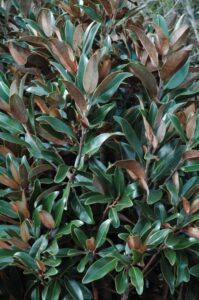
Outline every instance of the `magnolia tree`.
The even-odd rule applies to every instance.
[[[197,300],[199,269],[199,149],[198,87],[199,70],[189,59],[193,46],[187,42],[190,25],[184,24],[183,18],[168,18],[158,15],[153,19],[145,19],[145,7],[129,1],[110,0],[80,1],[13,1],[1,1],[0,14],[1,27],[0,44],[1,69],[0,76],[0,289],[1,299],[61,300],[162,299]]]

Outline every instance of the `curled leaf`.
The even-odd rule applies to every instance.
[[[95,89],[97,86],[99,78],[98,65],[99,59],[99,55],[98,53],[94,53],[96,54],[92,55],[87,64],[85,72],[84,71],[83,84],[84,88],[87,94],[91,94]]]
[[[134,25],[131,25],[131,27],[137,36],[143,46],[148,54],[150,58],[153,65],[157,67],[158,67],[158,54],[156,49],[154,45],[147,36],[145,32],[141,29],[138,27]]]
[[[15,190],[19,189],[19,184],[15,181],[6,175],[0,175],[0,183]]]
[[[51,39],[50,41],[50,45],[53,53],[60,62],[67,70],[73,74],[76,74],[77,70],[77,63],[75,59],[75,57],[72,50],[68,44],[62,41],[60,41],[57,39]]]
[[[186,134],[188,139],[191,140],[192,140],[192,139],[194,136],[196,125],[197,116],[195,113],[188,121],[186,128]]]
[[[172,50],[178,50],[183,44],[187,37],[189,33],[190,28],[189,27],[188,25],[183,25],[185,26],[180,27],[173,32],[171,36],[170,45],[171,43]]]
[[[65,84],[67,89],[71,96],[74,100],[76,104],[79,108],[82,113],[84,114],[87,110],[87,103],[82,93],[81,92],[72,82],[66,81]]]
[[[115,165],[121,168],[123,168],[133,173],[134,175],[137,179],[141,179],[145,177],[145,173],[143,167],[135,160],[120,160],[115,163]]]
[[[40,26],[41,26],[43,30],[46,35],[46,36],[51,37],[54,31],[55,24],[55,20],[52,11],[48,9],[41,9],[38,16],[38,22]]]
[[[143,117],[144,124],[145,130],[145,135],[147,139],[149,144],[152,145],[154,150],[156,150],[158,146],[158,141],[153,131],[153,130],[148,122],[144,116]]]
[[[158,50],[161,55],[166,55],[168,53],[169,49],[169,40],[168,38],[163,31],[161,27],[156,24],[152,22],[150,22],[155,29],[155,30],[157,34],[157,46]]]
[[[189,56],[189,53],[191,49],[188,47],[186,48],[184,48],[173,53],[168,56],[166,61],[163,65],[160,71],[160,75],[162,80],[167,80],[184,65],[187,60]]]
[[[37,259],[35,259],[35,262],[39,270],[43,272],[43,273],[46,272],[46,267],[42,261]]]
[[[20,227],[20,233],[21,237],[24,242],[28,242],[28,241],[30,238],[29,228],[28,227],[25,221],[24,220]]]
[[[25,65],[27,61],[28,57],[30,54],[29,50],[26,49],[14,43],[10,42],[8,46],[9,48],[9,50],[13,58],[18,65]]]
[[[10,110],[15,119],[19,121],[24,124],[26,124],[28,121],[28,116],[25,105],[22,99],[16,94],[15,94],[10,97]]]

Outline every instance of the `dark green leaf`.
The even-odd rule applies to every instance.
[[[102,278],[107,274],[113,270],[114,270],[117,262],[117,259],[109,257],[103,257],[105,258],[101,258],[91,265],[87,271],[84,277],[82,282],[85,284],[98,280]]]
[[[129,274],[132,285],[135,287],[136,291],[139,294],[137,295],[141,295],[143,293],[144,285],[144,280],[142,271],[137,267],[131,267],[129,270]]]

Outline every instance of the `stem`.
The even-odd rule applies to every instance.
[[[178,298],[178,300],[181,300],[182,299],[183,289],[183,284],[181,284],[179,293]]]
[[[128,300],[128,298],[130,290],[130,286],[129,284],[126,288],[126,289],[123,295],[122,296],[121,300]]]
[[[78,159],[76,163],[76,169],[78,169],[81,161],[83,149],[84,142],[85,138],[86,130],[82,125],[82,132],[80,140],[79,149],[78,155]]]
[[[146,272],[153,263],[157,257],[158,255],[164,247],[164,245],[161,245],[158,249],[156,253],[153,254],[153,255],[146,265],[143,270],[143,273],[147,273]]]
[[[97,289],[94,283],[95,282],[92,282],[92,286],[93,296],[93,300],[99,300],[98,290]]]
[[[79,145],[79,149],[77,157],[77,161],[75,163],[74,170],[71,175],[69,181],[71,183],[72,183],[80,164],[82,156],[83,151],[83,147],[86,133],[86,130],[82,125],[81,130],[81,136]]]

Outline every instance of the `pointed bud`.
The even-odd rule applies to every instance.
[[[139,250],[142,244],[139,236],[134,236],[130,235],[127,240],[128,247],[131,249]]]
[[[186,214],[189,214],[190,213],[190,209],[191,209],[189,201],[184,197],[182,198],[183,200],[183,208]]]
[[[24,242],[29,242],[27,241],[31,238],[30,237],[29,229],[25,221],[21,224],[20,229],[20,235],[22,239]]]
[[[43,263],[43,262],[37,259],[36,258],[35,262],[39,270],[43,272],[43,274],[46,270],[46,267]]]
[[[46,211],[43,210],[39,213],[39,217],[42,223],[45,227],[49,229],[53,229],[55,226],[55,222],[51,214]]]
[[[96,238],[92,237],[91,238],[86,240],[86,248],[91,251],[94,251],[96,248],[96,244],[95,239]]]

